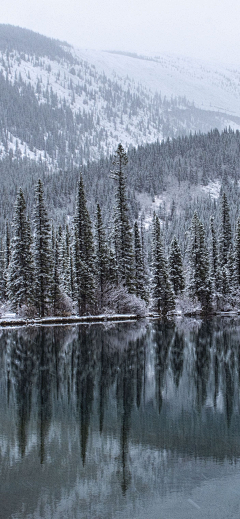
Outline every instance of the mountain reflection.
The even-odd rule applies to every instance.
[[[166,468],[161,458],[171,452],[171,464],[176,456],[209,459],[219,462],[236,460],[240,455],[239,385],[240,381],[240,321],[228,319],[217,320],[191,324],[189,320],[178,324],[172,322],[128,323],[105,326],[101,325],[68,327],[44,327],[2,331],[0,339],[0,363],[1,413],[0,436],[1,457],[0,472],[3,481],[11,465],[10,480],[15,478],[20,466],[23,476],[31,464],[37,472],[37,466],[48,467],[49,486],[53,485],[51,471],[61,479],[63,486],[69,484],[71,488],[78,480],[93,485],[118,488],[125,497],[132,485],[141,487],[144,479],[158,478]],[[144,461],[144,452],[148,452],[149,462]],[[174,475],[168,485],[174,484]],[[63,474],[64,465],[66,481]]]

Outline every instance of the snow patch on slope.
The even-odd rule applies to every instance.
[[[123,53],[116,53],[101,51],[74,49],[75,55],[92,63],[99,70],[103,71],[110,76],[118,75],[123,78],[131,78],[152,90],[152,92],[159,92],[168,98],[180,96],[184,96],[199,108],[207,110],[218,111],[240,116],[240,67],[231,67],[214,62],[205,62],[201,60],[179,56],[175,56],[164,54],[159,55],[151,53],[147,53],[143,56],[134,57]]]

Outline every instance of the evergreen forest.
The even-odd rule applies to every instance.
[[[30,192],[30,181],[17,188],[14,204],[10,195],[2,196],[1,204],[6,203],[1,233],[0,281],[1,313],[9,308],[20,316],[43,317],[55,315],[97,315],[101,313],[135,314],[139,316],[154,314],[165,316],[171,312],[208,314],[219,311],[237,310],[240,302],[240,225],[239,210],[240,134],[231,130],[220,133],[215,130],[206,135],[202,134],[159,142],[126,152],[120,143],[112,158],[90,163],[79,171],[37,176],[40,172],[35,162],[35,189]],[[173,198],[168,204],[155,204],[157,198],[165,195],[176,184],[178,190],[186,191],[184,199]],[[152,201],[151,214],[146,214],[136,196],[137,191],[143,193]],[[208,190],[211,185],[218,189],[217,197]],[[13,172],[18,162],[13,158],[11,166]],[[64,198],[69,196],[69,205],[64,206]],[[13,204],[13,211],[6,211]],[[55,208],[48,202],[51,198]]]

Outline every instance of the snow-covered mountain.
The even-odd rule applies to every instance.
[[[76,49],[65,43],[52,40],[27,30],[5,25],[0,25],[0,115],[1,127],[0,150],[2,156],[9,153],[14,157],[26,156],[47,164],[52,169],[67,169],[110,154],[120,141],[127,148],[131,145],[135,146],[198,131],[206,132],[213,128],[221,130],[230,125],[233,129],[240,128],[239,87],[240,71],[217,65],[208,65],[199,61],[169,56],[137,55],[112,52],[99,52]]]
[[[240,116],[240,68],[225,65],[221,63],[204,61],[186,57],[162,54],[152,54],[140,55],[123,52],[114,52],[83,50],[73,49],[73,53],[79,58],[84,59],[95,66],[99,70],[104,70],[105,74],[113,77],[117,75],[122,78],[128,77],[150,89],[149,91],[161,93],[162,97],[166,96],[169,99],[180,96],[184,97],[198,108],[204,110],[218,111],[233,116]]]

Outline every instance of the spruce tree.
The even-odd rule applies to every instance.
[[[203,225],[199,219],[196,211],[192,219],[190,236],[189,253],[189,280],[188,289],[191,297],[196,297],[200,302],[203,310],[207,311],[211,306],[211,301],[212,295],[211,284],[209,274],[209,259],[205,239],[205,233]]]
[[[135,276],[134,274],[135,284],[135,292],[137,297],[139,297],[147,302],[148,298],[147,291],[147,285],[146,278],[144,270],[144,266],[142,248],[138,226],[137,222],[135,222],[134,227],[134,260],[135,258],[134,266]]]
[[[219,241],[219,265],[220,269],[227,264],[229,248],[231,243],[232,237],[231,226],[230,221],[229,206],[226,194],[223,193],[221,201],[220,214],[220,218]]]
[[[68,226],[67,225],[65,230],[58,239],[59,245],[58,243],[59,253],[59,271],[60,285],[62,292],[66,293],[69,297],[73,298],[73,289],[71,281],[71,259],[72,261],[71,254],[71,238]]]
[[[112,172],[112,176],[116,181],[115,206],[114,229],[114,241],[116,261],[118,272],[118,283],[121,283],[126,286],[129,292],[134,292],[134,259],[131,227],[129,220],[127,199],[126,190],[126,181],[124,172],[124,168],[128,161],[127,156],[121,144],[119,144],[115,154],[113,163],[114,169]]]
[[[53,242],[54,242],[53,261],[53,268],[52,291],[52,298],[53,314],[56,315],[59,311],[61,300],[62,295],[60,285],[60,265],[59,248],[59,244],[61,241],[61,230],[59,234],[59,231],[56,237],[55,235]],[[52,231],[52,235],[54,234]]]
[[[153,259],[152,270],[152,292],[153,310],[154,310],[165,315],[171,310],[175,307],[174,295],[172,286],[169,278],[167,261],[164,254],[160,231],[160,225],[159,218],[154,214],[153,223],[153,250],[152,255]]]
[[[80,179],[78,183],[76,202],[76,206],[74,222],[74,238],[73,242],[74,260],[74,294],[78,303],[79,313],[82,314],[94,310],[95,298],[95,271],[94,264],[95,260],[94,253],[94,247],[91,221],[87,207],[84,188],[82,175],[80,175]]]
[[[8,267],[10,262],[11,250],[11,245],[10,230],[8,221],[7,219],[5,226],[5,235],[2,241],[3,246],[2,247],[2,257],[1,255],[2,263],[2,269],[1,286],[1,290],[2,298],[5,299],[8,297],[7,294],[7,275]]]
[[[3,300],[5,297],[5,281],[4,277],[5,269],[4,255],[3,244],[3,240],[1,236],[0,241],[0,300]]]
[[[11,254],[7,271],[7,295],[13,309],[17,311],[24,305],[28,306],[33,304],[34,298],[33,283],[34,285],[34,270],[32,253],[31,248],[32,244],[32,240],[30,228],[30,224],[26,216],[26,205],[22,189],[20,188],[17,196],[13,221],[13,230],[11,244]]]
[[[240,219],[238,218],[236,226],[235,236],[234,245],[234,256],[235,276],[235,282],[237,287],[239,288],[240,284]]]
[[[211,251],[210,255],[211,267],[211,275],[214,282],[215,283],[217,278],[218,268],[218,254],[217,241],[215,229],[214,224],[214,218],[215,217],[211,216],[210,221],[211,242]]]
[[[33,221],[34,225],[34,249],[33,247],[34,254],[35,276],[35,303],[38,309],[39,316],[44,317],[47,313],[52,301],[53,262],[51,242],[52,243],[51,229],[44,200],[43,184],[39,178],[35,191],[35,200],[34,217]]]
[[[169,263],[169,272],[170,280],[172,284],[174,291],[175,295],[179,294],[183,291],[185,286],[183,270],[183,266],[181,253],[179,245],[175,236],[172,241],[170,246]]]
[[[110,252],[107,245],[106,237],[102,219],[101,211],[99,203],[97,205],[96,218],[95,230],[96,250],[96,274],[97,276],[100,295],[100,308],[103,304],[103,300],[104,290],[106,285],[110,280]]]
[[[9,265],[11,252],[10,241],[10,233],[9,224],[7,220],[5,228],[5,269],[7,269]]]

